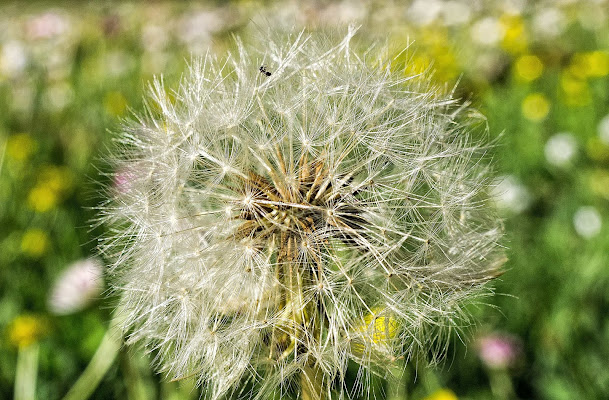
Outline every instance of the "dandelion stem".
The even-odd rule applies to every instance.
[[[301,374],[301,378],[302,400],[324,400],[325,398],[323,388],[323,374],[319,367],[315,365],[315,366],[306,366]]]
[[[34,343],[27,346],[23,346],[19,348],[16,371],[15,385],[14,390],[14,400],[31,400],[35,399],[35,393],[37,376],[39,352],[39,343]]]
[[[110,323],[110,325],[99,346],[96,352],[85,370],[62,400],[84,400],[90,397],[101,381],[114,361],[122,344],[120,338],[120,334],[117,328],[117,318],[115,317]]]
[[[490,374],[490,384],[491,390],[493,394],[496,399],[504,400],[508,400],[514,398],[514,388],[510,377],[507,371],[503,369],[497,370],[492,370]]]
[[[403,360],[397,360],[392,372],[395,378],[389,381],[389,385],[387,395],[387,400],[408,400],[408,393],[406,385],[407,377],[408,377],[406,368]]]

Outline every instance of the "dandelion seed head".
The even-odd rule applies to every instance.
[[[396,359],[431,353],[438,357],[445,349],[452,331],[470,323],[463,305],[487,293],[484,284],[495,276],[504,259],[500,246],[501,224],[489,204],[489,172],[484,162],[486,147],[475,141],[470,133],[485,126],[472,119],[469,109],[423,79],[405,75],[383,60],[380,48],[358,53],[352,27],[339,41],[304,32],[267,36],[259,47],[236,43],[237,51],[221,61],[210,55],[193,61],[172,102],[160,80],[150,86],[153,105],[146,114],[124,127],[112,158],[116,171],[138,171],[130,177],[129,190],[109,190],[109,200],[101,206],[101,219],[109,228],[100,250],[111,262],[110,270],[129,342],[140,342],[154,352],[159,369],[175,379],[195,375],[214,399],[229,393],[237,393],[249,379],[258,399],[274,391],[288,392],[308,370],[315,369],[321,378],[320,390],[336,389],[345,395],[367,390],[365,374],[385,372]],[[346,392],[345,373],[350,360],[361,364],[362,381]],[[260,74],[261,59],[271,75]]]

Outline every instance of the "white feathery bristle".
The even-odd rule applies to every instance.
[[[149,112],[123,128],[112,158],[119,187],[108,189],[109,199],[101,208],[101,219],[109,228],[100,250],[112,263],[109,271],[115,291],[120,294],[125,331],[131,342],[141,342],[155,354],[160,369],[175,379],[196,375],[214,400],[229,393],[245,396],[243,382],[251,380],[257,399],[301,385],[328,393],[334,389],[349,397],[343,386],[348,361],[357,361],[365,373],[387,373],[395,360],[421,354],[440,355],[450,339],[450,331],[470,324],[463,305],[487,292],[483,285],[497,275],[504,258],[500,244],[502,226],[488,203],[489,173],[484,161],[486,149],[472,138],[474,129],[484,133],[485,126],[471,110],[429,83],[424,75],[413,76],[383,60],[380,50],[356,51],[352,39],[356,30],[351,28],[343,39],[335,41],[304,32],[283,36],[268,35],[257,48],[237,42],[237,51],[221,61],[210,55],[195,60],[171,99],[160,79],[152,85]]]

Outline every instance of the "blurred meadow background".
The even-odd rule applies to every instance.
[[[350,22],[361,24],[359,39],[389,43],[396,55],[409,44],[413,71],[434,69],[433,79],[447,86],[486,115],[492,138],[501,137],[491,151],[498,177],[493,195],[505,221],[508,261],[505,274],[495,281],[495,295],[484,300],[489,304],[471,309],[479,323],[467,329],[465,337],[455,336],[444,363],[437,369],[409,366],[400,381],[375,381],[377,398],[443,400],[472,399],[609,399],[609,0],[504,1],[494,0],[418,0],[405,2],[379,1],[287,2],[132,3],[14,2],[0,5],[0,399],[62,399],[78,381],[69,398],[81,398],[90,391],[93,399],[199,399],[191,379],[171,383],[154,373],[141,349],[119,348],[115,337],[107,334],[113,302],[104,296],[103,260],[95,258],[96,239],[104,228],[94,227],[95,207],[103,198],[98,183],[108,183],[101,158],[123,119],[142,111],[147,82],[162,73],[168,87],[176,86],[190,56],[210,51],[223,55],[231,45],[232,35],[269,25],[326,28]],[[130,182],[127,173],[111,183],[119,189]]]

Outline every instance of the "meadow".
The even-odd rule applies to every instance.
[[[105,199],[100,185],[123,185],[122,181],[109,182],[105,153],[121,123],[144,111],[143,97],[152,78],[161,74],[168,87],[176,86],[190,58],[210,51],[221,55],[231,49],[234,35],[249,34],[264,26],[293,26],[325,30],[353,22],[360,25],[359,38],[389,44],[397,57],[408,57],[412,71],[434,70],[433,77],[486,116],[490,138],[495,144],[489,151],[497,177],[493,198],[505,223],[506,272],[491,283],[495,294],[470,307],[476,323],[455,334],[445,360],[433,369],[411,362],[399,381],[374,380],[378,398],[442,400],[467,399],[600,399],[609,397],[609,59],[609,2],[603,0],[513,1],[418,0],[405,3],[376,1],[340,2],[212,2],[207,4],[107,2],[100,5],[8,2],[0,7],[0,398],[37,399],[62,399],[81,377],[80,385],[68,398],[82,398],[91,391],[91,399],[196,399],[200,396],[191,378],[174,383],[155,373],[142,349],[127,347],[120,351],[107,334],[116,298],[105,296],[103,260],[96,256],[96,244],[105,227],[96,224],[97,206]],[[77,261],[96,276],[67,274]]]

